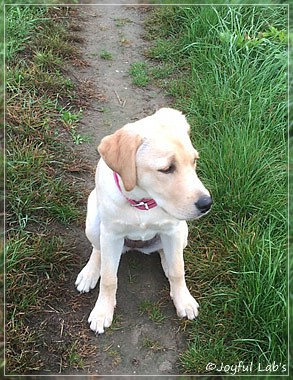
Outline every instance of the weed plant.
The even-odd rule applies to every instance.
[[[180,358],[184,370],[189,373],[209,373],[208,362],[215,362],[217,373],[231,374],[231,365],[241,362],[247,364],[252,363],[251,373],[260,374],[259,369],[277,363],[277,374],[285,374],[288,369],[287,290],[287,170],[286,147],[287,123],[287,82],[288,6],[180,6],[157,8],[147,23],[149,36],[154,42],[147,54],[157,64],[148,68],[148,73],[174,100],[174,107],[186,113],[192,127],[191,137],[200,154],[198,173],[207,187],[211,190],[214,202],[210,215],[195,223],[190,223],[190,239],[185,258],[188,285],[201,304],[200,316],[189,328],[189,349]],[[228,366],[226,371],[221,369],[221,363]]]

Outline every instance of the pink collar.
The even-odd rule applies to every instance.
[[[118,188],[127,201],[129,202],[131,206],[138,208],[140,210],[149,210],[157,206],[157,203],[152,199],[146,199],[144,198],[139,201],[137,201],[130,199],[123,194],[119,181],[119,178],[116,172],[113,172],[115,182]]]

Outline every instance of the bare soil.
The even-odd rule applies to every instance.
[[[113,325],[102,335],[95,335],[89,328],[87,319],[98,295],[98,287],[87,294],[79,294],[74,287],[75,278],[89,257],[91,247],[85,236],[83,228],[77,228],[65,230],[66,237],[76,254],[76,264],[73,271],[63,274],[51,293],[46,309],[29,322],[37,326],[44,342],[40,345],[40,357],[44,365],[43,374],[54,375],[78,375],[82,377],[88,375],[131,375],[177,375],[181,372],[178,363],[179,354],[186,348],[186,340],[182,328],[183,324],[177,317],[173,304],[170,299],[168,282],[163,273],[158,254],[146,255],[136,252],[130,252],[122,256],[118,274],[118,283],[117,306]],[[82,175],[88,195],[94,186],[94,171],[99,157],[96,148],[103,136],[110,134],[127,123],[141,118],[153,113],[162,106],[170,106],[170,100],[163,96],[160,90],[150,85],[142,88],[132,85],[132,80],[128,72],[132,62],[146,60],[142,53],[149,46],[147,41],[143,39],[143,21],[148,11],[147,6],[129,5],[129,1],[120,1],[118,5],[79,5],[74,20],[76,40],[82,41],[79,62],[69,68],[70,77],[80,85],[89,86],[97,96],[88,96],[88,106],[83,115],[78,132],[83,136],[90,137],[90,142],[74,146],[81,158],[89,163],[91,175]],[[157,305],[163,318],[153,318],[144,306],[145,302]],[[112,60],[106,60],[100,56],[103,51],[111,52]]]

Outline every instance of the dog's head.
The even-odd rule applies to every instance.
[[[175,218],[182,220],[186,220],[198,218],[208,212],[212,203],[211,196],[196,174],[196,165],[199,155],[192,145],[189,136],[190,127],[182,113],[171,108],[162,108],[151,116],[125,126],[113,134],[102,139],[98,149],[106,164],[120,175],[125,190],[129,192],[138,187],[146,192],[149,197],[154,199],[158,205]]]

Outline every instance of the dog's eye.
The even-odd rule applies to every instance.
[[[171,164],[168,168],[164,169],[160,169],[159,172],[166,174],[169,174],[174,173],[175,169],[175,165],[173,164]]]

